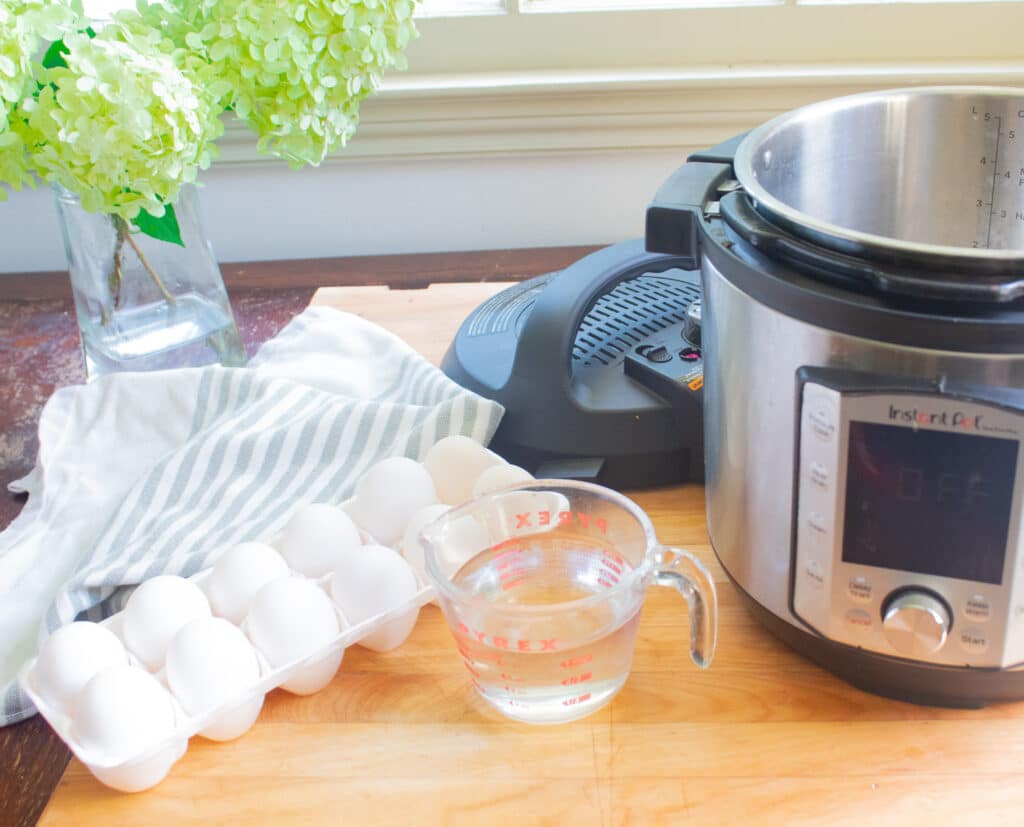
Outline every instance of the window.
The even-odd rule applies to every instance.
[[[1023,0],[920,2],[864,2],[847,0],[520,0],[425,0],[420,27],[422,35],[410,51],[410,67],[415,74],[531,72],[628,72],[660,70],[670,76],[681,71],[700,73],[755,73],[759,67],[787,65],[827,65],[834,68],[851,64],[976,64],[1019,63],[1024,13]]]
[[[387,74],[383,90],[365,102],[359,136],[338,159],[491,156],[614,150],[695,150],[742,132],[780,112],[814,101],[870,89],[919,84],[983,84],[1024,86],[1024,67],[1018,42],[1024,27],[1024,0],[949,0],[853,2],[846,0],[421,0],[417,22],[422,36],[408,48],[409,72]],[[250,134],[240,125],[229,120],[220,163],[260,161]],[[135,0],[85,0],[86,8],[101,15]]]
[[[661,71],[670,79],[682,71],[700,75],[757,73],[757,68],[770,66],[871,64],[884,68],[885,64],[1020,64],[1020,36],[1024,28],[1024,0],[879,0],[873,3],[862,0],[423,0],[418,14],[421,36],[409,51],[412,75],[543,72],[609,72],[624,78],[631,72]],[[101,18],[120,8],[133,5],[134,0],[85,0],[86,10]]]

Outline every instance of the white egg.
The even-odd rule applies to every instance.
[[[266,584],[289,574],[288,564],[276,550],[262,543],[246,542],[234,546],[226,551],[219,557],[203,585],[214,614],[236,624],[242,622],[256,593]]]
[[[341,631],[340,623],[333,605],[323,590],[310,580],[292,576],[271,582],[262,588],[255,597],[245,622],[245,629],[251,641],[264,655],[273,667],[281,667],[310,655],[329,644]],[[281,685],[284,689],[300,694],[310,694],[329,682],[341,661],[343,649],[307,667],[307,674],[300,672]],[[317,671],[318,680],[309,679],[308,671]],[[314,669],[324,663],[328,664],[318,671]]]
[[[103,784],[121,792],[134,793],[143,791],[159,784],[167,775],[174,763],[184,755],[187,749],[188,739],[184,737],[174,739],[162,749],[140,760],[109,767],[94,765],[86,765],[92,774]]]
[[[308,577],[320,577],[329,573],[348,549],[360,545],[362,541],[357,527],[350,516],[336,506],[327,504],[310,504],[299,508],[288,521],[276,546],[290,567],[295,571]]]
[[[420,588],[411,567],[397,552],[384,546],[368,545],[343,560],[332,576],[330,586],[333,599],[338,604],[349,623],[353,625],[383,613],[400,607],[410,602]],[[387,651],[401,645],[411,632],[418,616],[418,606],[380,627],[359,640],[359,644],[376,651]]]
[[[165,667],[167,683],[184,710],[191,715],[199,716],[233,699],[241,697],[260,678],[260,667],[255,649],[239,628],[223,618],[207,617],[195,619],[180,629],[168,648]],[[247,699],[200,732],[206,737],[216,740],[229,740],[238,737],[250,728],[262,708],[263,695]]]
[[[478,497],[511,486],[533,481],[534,477],[526,470],[518,466],[506,464],[492,466],[484,470],[474,484],[473,496]]]
[[[331,595],[342,611],[348,622],[353,625],[398,607],[409,601],[416,593],[419,587],[411,566],[395,550],[379,545],[367,545],[357,552],[346,556],[336,569],[330,581]]]
[[[453,435],[440,440],[430,448],[423,462],[434,482],[439,500],[450,505],[460,504],[472,498],[474,485],[482,473],[489,467],[504,463],[503,459],[467,436]]]
[[[433,522],[440,516],[448,511],[452,507],[442,504],[436,504],[423,507],[414,513],[408,523],[400,544],[400,550],[403,556],[423,583],[429,582],[426,575],[425,558],[425,551],[420,535],[424,527]]]
[[[196,584],[181,577],[170,575],[161,575],[142,583],[130,596],[123,612],[122,633],[124,641],[129,650],[151,671],[157,671],[163,664],[170,641],[181,627],[195,618],[210,616],[211,610],[206,596]]]
[[[75,739],[83,748],[113,760],[126,759],[170,737],[175,730],[175,711],[170,694],[153,676],[137,666],[122,664],[108,667],[95,674],[87,683],[74,702],[72,716],[72,732]]]
[[[425,506],[437,503],[438,499],[434,484],[430,474],[423,465],[406,457],[393,457],[382,460],[368,469],[358,482],[353,502],[348,506],[348,510],[357,523],[379,543],[390,546],[399,541],[412,515]]]
[[[99,671],[109,666],[128,663],[128,653],[119,638],[104,626],[90,622],[73,622],[54,631],[41,646],[34,670],[33,681],[37,690],[46,701],[65,713],[69,713],[72,702],[88,681]]]

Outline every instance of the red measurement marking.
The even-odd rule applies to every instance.
[[[499,579],[505,579],[509,577],[522,574],[525,570],[522,566],[518,565],[520,561],[516,560],[510,560],[498,566],[498,570],[507,569],[499,575]],[[509,568],[514,565],[518,566],[515,568]]]
[[[585,664],[591,662],[593,658],[592,653],[587,654],[579,657],[567,659],[561,662],[560,666],[563,668],[569,668]]]
[[[588,531],[595,529],[603,534],[607,534],[608,523],[605,518],[597,517],[585,512],[573,512],[569,511],[554,512],[546,511],[515,513],[515,524],[513,530],[532,528],[536,525],[542,527],[549,526],[555,518],[560,526],[570,525],[575,522],[583,529]],[[497,550],[511,543],[516,542],[516,538],[512,538],[492,547],[492,550]]]
[[[587,693],[582,695],[572,698],[567,699],[563,701],[563,705],[575,705],[586,701],[591,698],[591,693]]]
[[[518,545],[520,541],[516,538],[510,538],[491,547],[491,550],[495,552],[502,552],[494,556],[500,557],[511,552],[517,552],[521,550]]]
[[[607,556],[602,559],[602,564],[606,567],[612,571],[617,575],[621,575],[622,571],[621,566]]]
[[[479,679],[482,677],[479,672],[475,670],[469,661],[463,661],[467,669],[474,678]]]
[[[507,650],[509,647],[509,643],[508,639],[501,637],[493,637],[493,644],[494,648]]]
[[[541,639],[540,641],[541,647],[540,651],[553,651],[557,650],[557,639]]]
[[[525,576],[521,576],[515,579],[506,580],[501,583],[501,588],[503,591],[508,590],[525,582],[526,578]]]
[[[606,588],[611,588],[619,581],[615,580],[610,580],[603,577],[599,577],[598,583]]]
[[[500,676],[502,680],[509,682],[516,682],[520,683],[524,680],[520,677],[510,673],[506,673],[502,672]]]
[[[592,672],[587,672],[582,674],[572,676],[561,681],[561,684],[567,686],[580,684],[592,680]]]

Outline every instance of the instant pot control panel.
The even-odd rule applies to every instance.
[[[791,600],[793,614],[819,634],[842,643],[891,656],[944,665],[1003,668],[1024,663],[1024,549],[1021,534],[1022,477],[1024,473],[1024,412],[1010,390],[949,388],[947,384],[898,380],[832,369],[804,368],[798,373],[798,411]]]

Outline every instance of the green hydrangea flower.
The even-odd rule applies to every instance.
[[[17,120],[15,109],[23,99],[35,89],[37,80],[32,59],[41,48],[44,41],[56,39],[75,27],[81,13],[80,0],[0,0],[0,184],[7,184],[19,191],[24,183],[33,184],[33,179],[26,165],[22,139],[12,131],[12,120]],[[0,200],[6,199],[6,190],[0,185]]]
[[[5,116],[33,87],[35,79],[32,60],[44,41],[59,39],[65,32],[74,28],[81,12],[80,0],[0,0],[0,104],[7,104],[0,107],[0,130],[6,126]]]
[[[207,168],[214,153],[213,141],[223,132],[216,95],[177,65],[173,46],[157,33],[142,38],[128,26],[115,24],[105,27],[94,39],[77,33],[64,37],[69,52],[64,56],[67,66],[47,70],[39,96],[22,104],[27,116],[25,139],[35,171],[46,181],[58,183],[79,195],[85,210],[116,215],[131,221],[144,209],[155,217],[163,216],[165,204],[173,203],[182,184],[195,182],[198,170]]]
[[[21,190],[23,184],[34,185],[34,180],[26,167],[26,157],[24,144],[20,136],[13,130],[0,131],[0,184],[7,184],[17,191]],[[0,201],[6,200],[6,190],[0,185]]]
[[[143,0],[139,10],[148,21],[156,20],[179,45],[208,58],[234,92],[228,105],[257,132],[259,148],[287,159],[294,167],[320,163],[331,150],[346,143],[357,128],[360,102],[378,86],[385,68],[405,68],[404,49],[417,34],[412,19],[416,0],[310,0],[282,3],[278,0],[170,0],[148,5]]]

